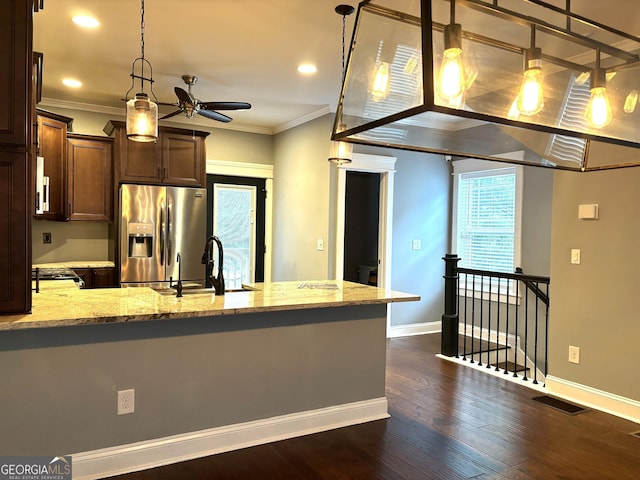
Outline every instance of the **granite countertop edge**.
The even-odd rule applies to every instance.
[[[125,288],[78,289],[74,281],[41,282],[40,293],[34,293],[32,313],[0,316],[0,331],[71,326],[209,317],[267,312],[363,305],[370,305],[421,300],[419,296],[350,282],[336,281],[327,281],[327,285],[338,286],[332,289],[314,288],[299,288],[304,282],[279,282],[250,284],[245,286],[251,290],[229,292],[218,297],[212,293],[186,295],[181,298],[162,294],[148,287]],[[315,282],[311,285],[322,286],[322,282]]]

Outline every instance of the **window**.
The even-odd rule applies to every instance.
[[[522,167],[500,165],[495,162],[468,160],[454,163],[454,191],[452,249],[461,259],[458,266],[466,268],[512,273],[520,262],[520,226]],[[489,289],[491,285],[486,285],[485,289]]]

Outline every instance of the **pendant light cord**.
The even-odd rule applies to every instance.
[[[344,79],[345,61],[345,39],[346,19],[346,15],[343,15],[342,22],[342,59],[341,68],[342,76]]]
[[[141,67],[142,73],[141,75],[142,79],[141,78],[142,91],[144,91],[144,66],[145,66],[144,62],[145,58],[144,51],[145,45],[144,38],[145,24],[144,17],[145,9],[144,4],[144,0],[141,0],[141,21],[140,25],[141,39],[141,55],[142,63]]]

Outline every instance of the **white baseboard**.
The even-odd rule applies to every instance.
[[[436,321],[434,322],[429,322],[400,325],[391,326],[387,333],[387,338],[392,338],[415,335],[437,333],[441,331],[441,321]]]
[[[137,471],[248,447],[381,419],[388,418],[388,404],[385,397],[373,399],[238,424],[209,429],[96,450],[72,454],[74,479],[94,479]]]
[[[546,376],[546,387],[548,392],[555,396],[595,409],[638,423],[640,423],[640,402],[636,400],[631,399],[614,394],[550,375]]]

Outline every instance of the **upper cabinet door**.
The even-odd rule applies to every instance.
[[[29,141],[30,134],[28,133],[31,103],[30,95],[32,82],[31,21],[31,2],[23,1],[4,1],[0,2],[0,51],[0,117],[0,144],[21,146],[25,147]]]
[[[44,158],[44,176],[48,178],[48,201],[49,199],[48,210],[41,214],[36,215],[37,218],[52,220],[65,220],[67,216],[66,190],[67,178],[66,172],[67,168],[66,160],[67,146],[67,139],[68,119],[51,117],[38,114],[37,119],[38,124],[37,147],[37,155]]]
[[[172,133],[165,133],[162,135],[163,177],[164,183],[171,185],[182,185],[200,187],[204,186],[204,179],[205,163],[203,143],[204,139],[201,137]]]
[[[77,135],[69,135],[67,156],[68,168],[68,186],[69,220],[100,221],[113,221],[112,152],[112,139]]]
[[[161,183],[161,167],[158,161],[160,154],[160,150],[156,142],[137,142],[128,140],[126,133],[126,126],[125,122],[113,120],[108,122],[104,129],[105,134],[114,137],[114,152],[115,180],[116,184],[121,183],[132,183],[155,184]]]

